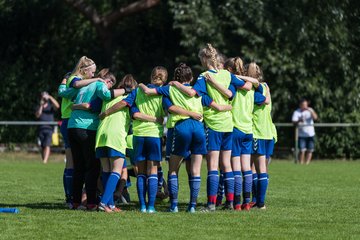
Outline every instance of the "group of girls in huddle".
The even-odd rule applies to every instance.
[[[151,74],[151,83],[147,85],[139,84],[132,78],[125,77],[118,87],[113,89],[117,79],[107,69],[101,70],[95,79],[96,64],[86,57],[82,57],[69,77],[65,78],[59,88],[59,95],[63,97],[62,108],[63,125],[61,129],[65,140],[67,162],[64,174],[64,184],[68,203],[75,209],[101,210],[107,212],[121,211],[114,204],[113,194],[119,179],[127,177],[125,156],[130,125],[132,123],[133,164],[137,177],[136,185],[141,212],[155,213],[155,196],[158,190],[158,171],[161,166],[163,125],[164,118],[168,114],[167,127],[166,158],[169,164],[168,181],[168,188],[170,199],[170,212],[178,212],[178,197],[179,187],[178,174],[181,164],[185,160],[190,190],[190,197],[187,211],[191,213],[195,212],[201,183],[201,168],[203,157],[206,156],[208,173],[207,180],[207,204],[201,211],[214,211],[219,203],[218,191],[223,184],[225,192],[225,209],[248,210],[253,206],[264,209],[268,180],[266,159],[270,157],[276,136],[276,130],[271,119],[271,99],[269,87],[262,79],[262,73],[258,65],[251,63],[245,66],[239,57],[225,59],[210,43],[198,53],[201,63],[205,70],[193,84],[192,69],[182,62],[175,70],[173,80],[166,84],[169,72],[163,67],[155,67]],[[96,197],[97,182],[100,172],[100,161],[102,170],[102,182],[105,189],[99,202]],[[81,194],[84,183],[87,196],[87,206],[81,206]],[[253,188],[253,179],[252,168],[258,175],[257,187]],[[253,191],[253,203],[249,200]],[[219,168],[222,176],[219,181]],[[66,141],[67,133],[70,141]]]

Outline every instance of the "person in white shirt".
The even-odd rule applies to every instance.
[[[308,106],[309,102],[305,99],[301,99],[299,105],[299,109],[295,110],[292,116],[292,122],[299,126],[299,131],[298,140],[300,152],[299,154],[300,164],[304,164],[306,159],[306,164],[309,164],[312,158],[312,154],[314,150],[315,141],[314,140],[315,134],[315,130],[313,125],[314,121],[318,119],[318,115],[312,108]]]

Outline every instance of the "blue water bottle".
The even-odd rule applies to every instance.
[[[15,208],[0,208],[0,213],[19,213],[19,209]]]

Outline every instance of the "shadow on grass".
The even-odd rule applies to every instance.
[[[14,208],[24,207],[25,208],[35,209],[54,210],[62,210],[67,209],[64,203],[52,202],[39,202],[35,203],[17,204],[4,203],[0,203],[0,207],[3,208],[7,207]]]
[[[17,204],[11,203],[0,203],[0,208],[25,208],[33,209],[54,210],[66,210],[68,209],[63,202],[38,202],[36,203]],[[169,208],[170,204],[167,199],[162,201],[157,201],[155,205],[156,210],[159,212],[167,212]],[[119,205],[122,210],[129,211],[136,211],[140,208],[138,202],[130,202],[129,204],[125,205],[126,204],[121,204]],[[179,203],[178,206],[181,211],[185,211],[188,205],[188,203]]]

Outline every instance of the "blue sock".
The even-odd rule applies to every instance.
[[[63,183],[64,181],[64,188],[66,197],[71,199],[72,198],[73,186],[73,170],[72,168],[68,168],[64,170]]]
[[[250,198],[252,187],[252,170],[243,172],[243,203],[250,203]]]
[[[258,176],[258,183],[257,194],[258,192],[257,201],[257,206],[259,207],[263,207],[265,203],[266,192],[268,185],[268,174],[266,173],[260,173]]]
[[[102,172],[101,179],[103,188],[103,192],[101,197],[104,195],[106,187],[107,182],[109,177],[111,173],[112,172]],[[101,199],[100,200],[101,202]]]
[[[173,209],[177,206],[178,202],[178,176],[176,175],[168,175],[168,188],[170,200],[171,205],[170,208]]]
[[[110,172],[102,172],[101,179],[103,187],[104,192],[105,191],[106,185],[107,182],[110,175]]]
[[[200,189],[201,181],[201,177],[199,176],[194,176],[189,179],[190,191],[190,207],[196,207],[197,200]]]
[[[146,175],[142,174],[139,174],[137,177],[137,190],[138,196],[140,207],[146,207],[145,196],[146,198]]]
[[[230,172],[225,172],[224,175],[224,183],[226,199],[227,203],[232,203],[234,200],[234,175],[232,171]]]
[[[113,202],[113,194],[115,190],[117,184],[121,176],[119,173],[115,172],[111,172],[111,173],[107,181],[103,196],[102,195],[101,202],[103,203],[110,206],[115,204]]]
[[[216,170],[214,171],[208,171],[207,182],[207,189],[208,201],[208,205],[211,204],[216,204],[217,193],[219,184],[219,178],[218,171]]]
[[[217,204],[221,204],[223,198],[224,192],[225,194],[224,189],[224,175],[222,170],[220,170],[219,185],[217,195]]]
[[[156,195],[157,194],[158,180],[157,174],[151,174],[148,178],[148,189],[147,187],[148,193],[148,207],[154,207],[155,203]]]
[[[242,180],[243,182],[242,176],[240,171],[235,171],[233,172],[234,174],[234,205],[237,205],[241,204],[241,200],[242,186]]]
[[[161,191],[164,181],[164,179],[162,167],[158,167],[157,177],[158,179],[158,191]]]
[[[255,203],[256,203],[257,199],[257,191],[258,177],[257,173],[253,173],[253,178],[252,193],[252,199],[251,201]]]

